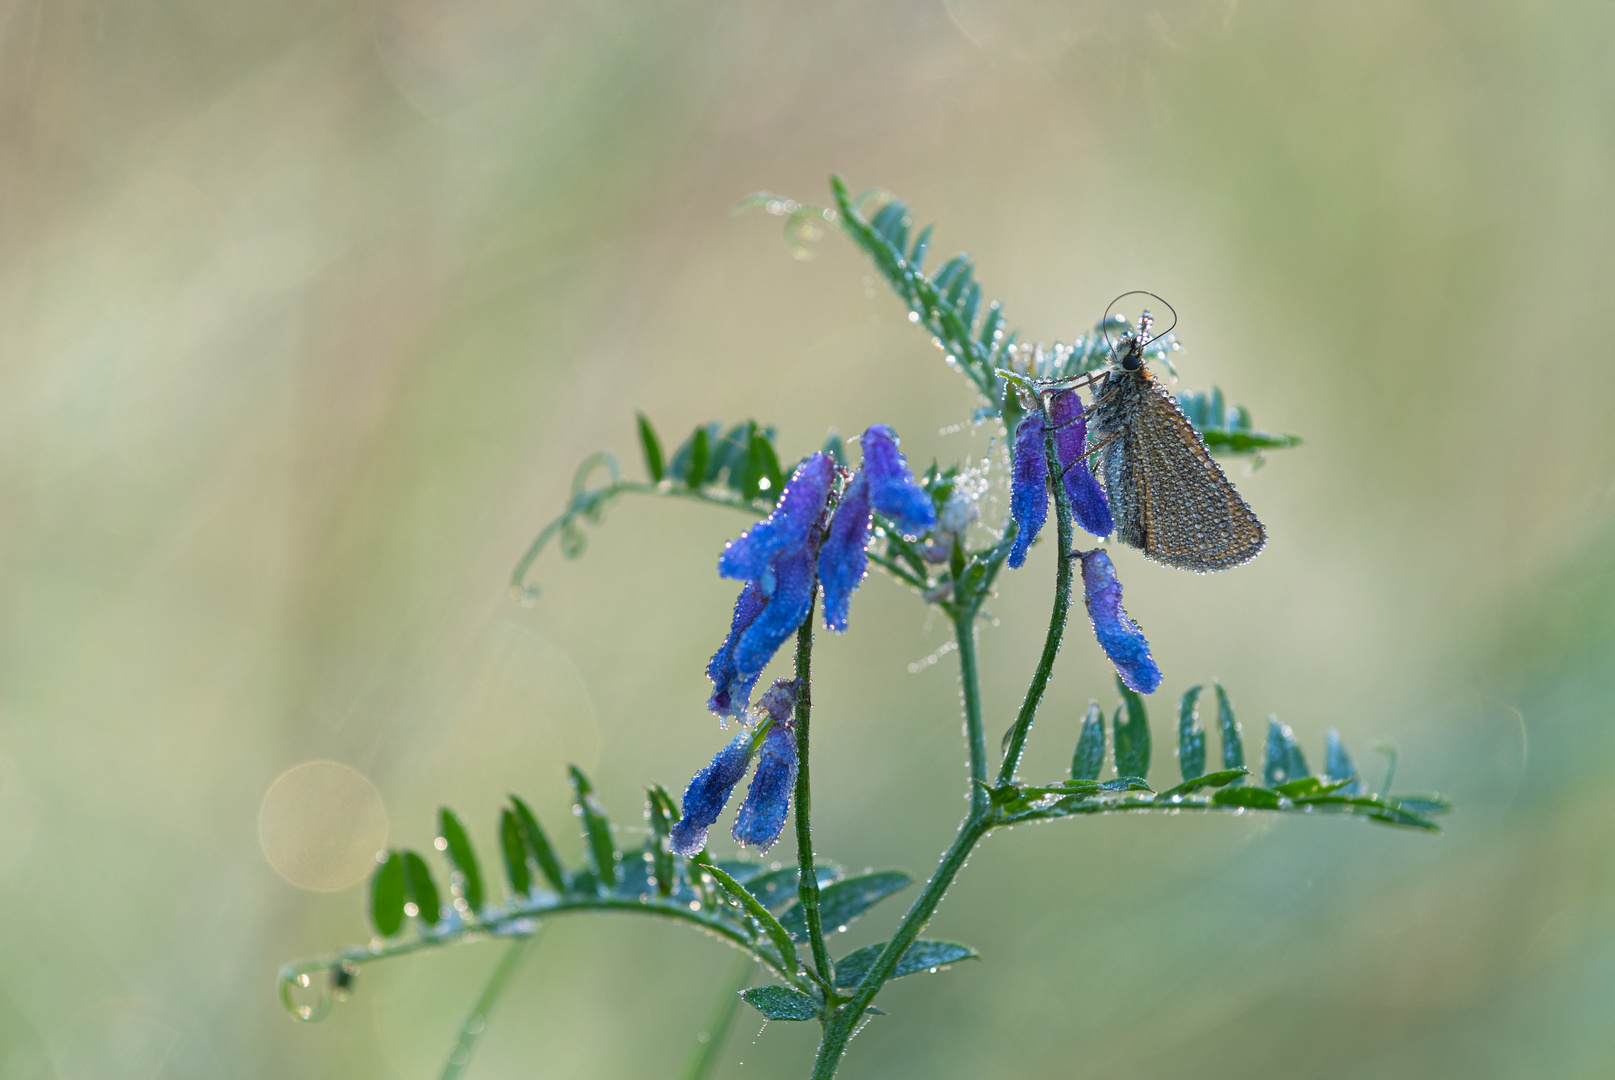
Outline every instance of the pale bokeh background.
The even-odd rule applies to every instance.
[[[788,457],[879,419],[895,424],[913,458],[981,454],[990,431],[941,435],[975,404],[845,241],[831,235],[798,263],[770,218],[728,216],[735,199],[761,188],[822,201],[831,169],[907,196],[943,254],[966,247],[1028,338],[1070,337],[1125,288],[1150,287],[1178,305],[1186,384],[1220,383],[1264,425],[1308,440],[1239,483],[1273,537],[1254,565],[1207,579],[1118,558],[1128,597],[1168,675],[1154,731],[1167,744],[1169,696],[1220,675],[1257,741],[1269,711],[1294,725],[1314,760],[1331,725],[1376,776],[1375,737],[1401,744],[1403,790],[1443,789],[1460,807],[1440,840],[1333,821],[1123,819],[1018,831],[988,841],[931,928],[981,948],[985,962],[894,985],[848,1061],[846,1077],[1097,1076],[1587,1078],[1615,1073],[1615,738],[1615,376],[1604,328],[1615,283],[1615,9],[1608,4],[1171,2],[622,3],[537,0],[10,0],[0,5],[0,1028],[0,1078],[432,1077],[495,951],[473,947],[374,967],[323,1024],[293,1024],[273,994],[278,963],[364,937],[360,886],[339,887],[375,837],[426,847],[440,801],[459,807],[489,857],[496,803],[513,789],[566,829],[565,763],[585,765],[621,821],[637,827],[642,784],[680,785],[720,744],[701,673],[735,592],[711,567],[737,516],[684,505],[622,504],[578,563],[541,562],[542,601],[523,610],[504,579],[588,452],[611,445],[634,467],[632,412],[646,408],[671,440],[708,418],[777,421]],[[928,869],[962,810],[955,680],[946,663],[908,674],[948,633],[907,595],[876,579],[856,599],[852,634],[819,649],[814,777],[822,851],[848,864]],[[689,931],[620,918],[550,926],[496,1017],[472,1076],[673,1077],[732,959]],[[1006,578],[982,644],[991,733],[1009,723],[1046,619],[1050,556]],[[1098,649],[1079,631],[1064,653],[1026,773],[1058,776],[1089,696],[1113,697]],[[812,1031],[744,1016],[724,1057],[723,1077],[804,1075]],[[884,936],[895,901],[838,941],[837,953]]]

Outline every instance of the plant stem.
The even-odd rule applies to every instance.
[[[964,864],[974,846],[991,827],[984,818],[972,813],[961,826],[954,840],[876,962],[866,974],[849,1002],[838,1009],[826,1026],[812,1076],[814,1080],[829,1080],[834,1076],[849,1039],[868,1008],[895,968],[898,961],[918,936]]]
[[[813,621],[816,613],[817,589],[816,584],[808,616],[798,629],[795,662],[795,678],[798,682],[794,722],[798,761],[795,789],[795,826],[799,868],[798,896],[805,919],[815,970],[826,986],[833,986],[833,977],[822,928],[811,821],[811,792],[809,762],[811,703],[811,657],[813,637]]]
[[[1016,773],[1032,723],[1052,673],[1054,662],[1060,647],[1069,607],[1073,573],[1071,563],[1072,517],[1069,497],[1062,479],[1055,449],[1053,426],[1045,426],[1045,453],[1050,464],[1049,471],[1055,496],[1058,550],[1055,594],[1050,624],[1039,663],[1027,690],[1021,709],[1006,741],[1004,755],[997,779],[999,784],[1009,783]]]
[[[955,607],[953,619],[959,656],[961,692],[969,752],[971,815],[977,818],[985,813],[988,807],[987,792],[984,787],[987,769],[986,745],[981,708],[979,677],[974,630],[976,607]]]
[[[702,1080],[710,1074],[718,1061],[730,1029],[742,1003],[740,992],[745,989],[751,980],[755,964],[751,957],[742,957],[737,959],[732,975],[723,987],[694,1050],[680,1076],[680,1080]]]
[[[466,1069],[486,1027],[488,1016],[502,995],[512,975],[530,950],[536,937],[529,936],[514,941],[490,974],[481,994],[462,1023],[454,1046],[440,1074],[440,1080],[456,1080]]]

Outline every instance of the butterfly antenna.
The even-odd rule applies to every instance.
[[[1178,317],[1174,307],[1167,301],[1157,294],[1146,290],[1131,290],[1116,297],[1107,307],[1100,325],[1101,331],[1111,352],[1115,352],[1115,345],[1111,340],[1106,329],[1111,311],[1120,301],[1131,295],[1144,295],[1154,298],[1167,308],[1173,317],[1172,321],[1165,331],[1153,335],[1152,340],[1157,340],[1171,333],[1175,327]]]

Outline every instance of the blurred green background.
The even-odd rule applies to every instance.
[[[757,188],[824,202],[828,171],[903,194],[944,255],[965,247],[1028,340],[1071,338],[1125,288],[1153,288],[1178,306],[1185,386],[1220,383],[1264,425],[1308,440],[1238,482],[1272,536],[1252,566],[1204,579],[1118,556],[1130,608],[1149,632],[1168,681],[1154,706],[1158,747],[1181,689],[1220,676],[1257,741],[1270,711],[1293,725],[1314,762],[1332,725],[1373,777],[1377,736],[1402,747],[1401,790],[1441,789],[1458,803],[1440,839],[1335,821],[1117,818],[999,834],[980,850],[930,930],[978,946],[985,962],[894,984],[849,1057],[845,1077],[1600,1077],[1615,1074],[1615,716],[1615,375],[1603,327],[1615,285],[1615,8],[1607,3],[1004,3],[976,0],[820,4],[513,0],[8,0],[0,25],[0,1078],[432,1077],[497,950],[476,946],[367,968],[354,998],[317,1026],[290,1022],[273,993],[279,962],[365,938],[358,877],[381,842],[428,846],[439,802],[457,806],[491,855],[495,806],[512,789],[564,831],[568,761],[589,768],[618,819],[636,828],[643,783],[679,787],[720,743],[702,672],[735,594],[711,569],[739,517],[690,505],[621,504],[578,563],[540,562],[541,601],[524,609],[505,590],[510,565],[564,498],[577,460],[612,445],[637,469],[631,418],[643,407],[671,439],[712,418],[777,422],[788,458],[879,419],[895,424],[912,459],[979,457],[993,431],[955,427],[976,403],[839,235],[794,261],[774,219],[728,211]],[[876,578],[857,597],[850,637],[822,640],[816,659],[815,806],[822,852],[848,865],[929,870],[962,812],[962,742],[951,659],[910,674],[950,633],[907,594]],[[472,1077],[673,1077],[733,960],[719,944],[679,928],[598,917],[549,926],[491,1025]],[[990,733],[1011,720],[1046,620],[1052,558],[1043,544],[1026,571],[1006,575],[982,642]],[[1114,701],[1106,663],[1082,632],[1065,649],[1024,773],[1060,776],[1089,697]],[[814,1032],[742,1015],[719,1076],[803,1076]],[[884,937],[896,901],[842,935],[836,953]]]

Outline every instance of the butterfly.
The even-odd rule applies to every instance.
[[[1200,573],[1219,571],[1249,562],[1261,551],[1267,538],[1264,526],[1224,474],[1201,437],[1172,396],[1145,365],[1145,350],[1151,340],[1152,316],[1145,309],[1135,332],[1122,339],[1106,367],[1089,378],[1094,398],[1087,411],[1093,472],[1104,488],[1115,523],[1115,538],[1160,563]]]

